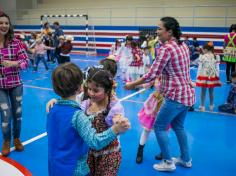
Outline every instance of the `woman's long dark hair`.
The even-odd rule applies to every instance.
[[[180,44],[183,42],[179,40],[181,39],[180,38],[182,34],[182,33],[180,29],[179,23],[178,22],[175,18],[171,17],[164,17],[159,20],[162,21],[167,31],[170,30],[172,30],[173,34],[173,36],[177,39],[177,43]]]
[[[5,36],[5,40],[4,47],[11,41],[13,40],[14,36],[14,32],[13,27],[11,23],[10,18],[7,14],[1,11],[0,12],[0,17],[6,17],[8,19],[9,23],[9,30],[7,34]]]

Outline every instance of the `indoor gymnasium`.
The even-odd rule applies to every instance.
[[[0,116],[1,120],[0,151],[0,176],[132,176],[234,176],[236,172],[236,141],[233,137],[236,131],[236,2],[232,0],[131,0],[127,1],[101,0],[0,0]]]

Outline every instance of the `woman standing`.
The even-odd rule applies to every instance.
[[[227,83],[230,83],[231,81],[230,75],[235,71],[236,55],[236,24],[232,24],[230,28],[229,32],[224,38],[224,55],[223,59],[226,63],[226,73]]]
[[[8,156],[10,152],[11,129],[13,132],[14,144],[16,151],[22,151],[24,148],[20,140],[21,123],[22,117],[22,100],[23,88],[19,72],[21,69],[25,69],[28,65],[28,57],[25,50],[22,44],[19,40],[15,39],[13,35],[13,28],[8,15],[3,12],[0,12],[0,98],[0,106],[1,122],[3,137],[2,156]],[[13,131],[11,128],[11,123],[13,123]]]
[[[185,167],[190,167],[192,166],[187,137],[184,127],[184,122],[188,111],[188,107],[193,105],[195,101],[195,94],[189,73],[190,59],[189,51],[188,47],[185,43],[180,41],[181,32],[179,24],[175,18],[171,17],[162,17],[158,25],[157,35],[163,44],[160,48],[157,57],[154,62],[148,73],[134,82],[128,83],[125,85],[126,89],[132,89],[136,86],[153,80],[157,77],[162,74],[160,85],[160,90],[164,98],[163,104],[161,106],[154,125],[154,129],[162,154],[163,159],[161,163],[153,165],[155,170],[162,171],[174,171],[176,168],[175,163]],[[178,140],[181,152],[180,158],[171,158],[170,151],[170,147],[168,135],[166,130],[169,124],[171,124],[172,128],[175,132]]]

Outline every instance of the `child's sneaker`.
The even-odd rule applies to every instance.
[[[212,111],[214,110],[214,105],[210,105],[210,109],[209,107],[210,111]]]
[[[163,160],[158,164],[154,164],[153,167],[155,170],[162,171],[172,172],[173,171],[177,168],[176,167],[173,161]]]
[[[192,160],[191,160],[187,162],[184,161],[180,158],[174,158],[173,156],[172,160],[174,163],[174,164],[182,166],[187,168],[191,168],[192,166]]]
[[[199,106],[199,110],[202,112],[206,111],[205,110],[205,107],[203,106]]]

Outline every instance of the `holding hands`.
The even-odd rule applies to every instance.
[[[118,117],[116,122],[112,127],[112,129],[117,135],[123,133],[129,129],[130,129],[131,125],[128,119],[124,117],[121,116],[119,119]]]
[[[135,89],[135,85],[136,86],[133,82],[130,82],[126,83],[126,84],[124,88],[127,90]]]

